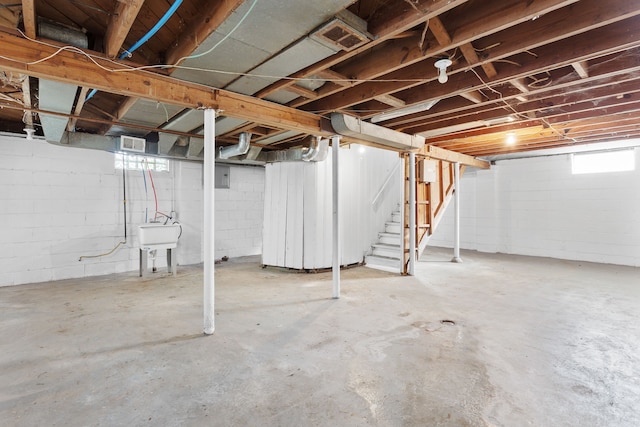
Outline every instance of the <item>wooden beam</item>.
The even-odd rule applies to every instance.
[[[450,36],[448,32],[441,21],[438,17],[434,17],[429,20],[429,29],[432,33],[438,42],[440,46],[447,46],[451,45],[452,41]]]
[[[117,2],[115,13],[111,15],[111,18],[105,34],[105,52],[108,57],[113,58],[118,56],[119,51],[123,44],[145,0],[130,0],[125,2],[121,1]]]
[[[402,69],[421,69],[410,78],[414,79],[419,76],[425,80],[431,80],[436,78],[435,67],[431,73],[423,71],[430,68],[421,62],[426,59],[431,62],[434,56],[445,54],[447,50],[451,50],[461,45],[522,23],[540,15],[546,14],[569,4],[575,3],[576,0],[561,1],[557,0],[531,0],[524,5],[520,2],[515,3],[488,18],[483,8],[479,8],[478,17],[467,25],[452,31],[452,42],[445,46],[435,44],[424,51],[419,47],[421,36],[387,42],[383,50],[372,50],[372,54],[359,57],[357,61],[351,61],[343,66],[335,67],[337,71],[361,81],[358,85],[366,86],[363,92],[370,93],[369,84],[362,82],[384,76],[385,79],[395,79],[393,72],[397,71],[402,74]],[[340,88],[325,90],[321,87],[318,91],[320,97],[327,97],[340,91]],[[289,104],[298,107],[309,103],[316,103],[321,100],[312,101],[303,100]],[[401,89],[412,87],[407,83],[403,84],[399,83],[395,85]],[[318,108],[312,107],[311,110],[332,109],[322,107]],[[537,37],[543,37],[544,32],[540,32],[538,27],[538,31],[542,34]],[[379,89],[375,95],[382,94]],[[362,99],[362,95],[358,95],[361,101],[367,99]],[[584,22],[579,24],[584,27]]]
[[[629,71],[630,75],[622,75],[617,77],[618,81],[614,86],[610,83],[617,78],[606,75],[603,79],[599,80],[592,78],[586,83],[576,80],[582,84],[567,85],[542,91],[533,100],[518,105],[518,114],[521,118],[525,115],[533,115],[535,120],[540,117],[540,112],[549,111],[567,111],[578,103],[584,103],[594,108],[598,108],[611,99],[618,97],[624,98],[634,96],[640,92],[640,67],[635,63],[635,68]],[[470,121],[479,120],[490,120],[502,118],[513,112],[505,109],[504,103],[500,102],[492,106],[474,107],[463,112],[448,113],[435,117],[431,117],[424,121],[417,121],[405,124],[398,129],[399,122],[393,122],[394,129],[410,133],[419,133],[431,130],[454,126]],[[506,101],[511,97],[501,98]]]
[[[460,96],[476,104],[482,103],[485,99],[483,95],[478,91],[468,91],[470,92],[466,92],[460,93]]]
[[[541,100],[554,96],[584,91],[592,91],[598,88],[637,79],[640,74],[640,68],[635,55],[623,55],[613,60],[606,56],[592,61],[593,71],[588,79],[580,79],[575,72],[562,70],[562,74],[556,73],[554,77],[555,81],[553,85],[546,87],[532,89],[527,98]],[[517,89],[506,86],[502,86],[500,95],[489,92],[485,93],[486,100],[480,104],[470,105],[454,98],[443,99],[430,110],[429,117],[418,117],[406,116],[391,120],[385,123],[386,126],[398,130],[403,131],[416,126],[427,125],[439,121],[460,118],[466,115],[481,113],[491,110],[501,110],[504,115],[504,101],[516,100],[522,94]],[[361,104],[362,108],[366,109],[366,104]],[[634,52],[640,49],[634,49],[629,52]],[[438,128],[442,126],[435,124]],[[523,102],[528,102],[526,98]]]
[[[165,63],[170,64],[177,65],[181,62],[183,58],[191,54],[232,14],[244,0],[219,0],[204,2],[205,6],[198,21],[189,26],[187,30],[178,36],[166,53]]]
[[[84,105],[89,88],[87,87],[82,87],[78,96],[78,99],[73,111],[74,116],[79,116],[82,109]],[[76,118],[70,118],[67,124],[67,131],[71,131],[75,130],[75,127],[77,120]]]
[[[165,62],[169,64],[177,65],[181,62],[183,58],[193,53],[197,47],[227,19],[242,2],[242,0],[222,0],[224,1],[206,2],[206,9],[202,11],[199,19],[193,25],[189,25],[185,31],[179,35],[167,51]],[[116,114],[117,117],[122,117],[135,103],[137,99],[133,98],[122,103]],[[169,74],[173,73],[178,68],[172,68],[168,70]],[[133,0],[139,2],[141,7],[145,0]]]
[[[394,4],[391,10],[386,10],[376,14],[377,19],[369,22],[369,32],[375,36],[374,40],[348,52],[342,52],[335,54],[328,58],[290,75],[291,78],[303,78],[320,72],[368,50],[426,21],[456,7],[465,3],[470,0],[444,0],[422,1],[418,0],[417,6],[421,12],[409,7],[398,14]],[[276,91],[281,90],[294,82],[289,79],[279,81],[256,93],[256,97],[263,98]]]
[[[317,93],[314,91],[298,85],[295,84],[288,86],[287,91],[288,91],[292,92],[300,96],[302,96],[309,99],[314,99],[317,97]]]
[[[480,60],[475,49],[471,43],[466,43],[459,46],[460,49],[468,64],[471,66],[478,64]],[[494,66],[491,62],[484,62],[480,64],[489,79],[491,79],[497,75],[497,71]]]
[[[36,26],[36,17],[35,0],[22,0],[22,10],[23,20],[25,29],[25,33],[30,39],[35,39],[37,35]]]
[[[398,98],[391,95],[381,95],[374,98],[374,99],[378,101],[394,107],[401,107],[406,106],[406,102],[405,102],[401,99]]]
[[[458,162],[463,165],[473,166],[482,169],[490,169],[490,163],[486,161],[477,159],[471,156],[453,151],[430,145],[425,145],[420,151],[415,154],[420,155],[433,159],[442,160],[453,163]]]
[[[211,108],[221,110],[224,115],[291,130],[296,130],[317,135],[330,136],[334,133],[324,130],[321,124],[321,117],[314,114],[297,110],[275,103],[223,90],[178,80],[173,78],[146,71],[110,72],[98,67],[86,56],[76,52],[62,51],[58,52],[57,48],[36,43],[4,32],[0,32],[0,45],[3,51],[0,60],[0,68],[5,70],[77,85],[95,88],[101,91],[128,96],[138,97],[194,109]],[[114,68],[113,60],[106,60],[93,54],[92,59],[108,69]],[[36,62],[56,53],[55,60]],[[118,68],[125,69],[129,66],[123,62]]]
[[[581,78],[584,79],[589,77],[588,66],[588,65],[587,61],[583,61],[579,62],[575,62],[571,64],[572,66]]]
[[[320,77],[325,79],[330,80],[335,84],[344,87],[351,87],[356,84],[352,81],[351,81],[344,75],[334,71],[330,69],[325,69],[315,73]]]
[[[135,104],[138,100],[138,98],[128,97],[126,97],[120,104],[118,108],[115,113],[115,117],[119,120],[123,119],[124,117],[127,113]]]
[[[582,61],[639,46],[638,30],[629,30],[640,24],[640,19],[636,16],[620,22],[616,25],[609,25],[553,43],[547,44],[537,48],[538,58],[532,57],[522,62],[520,67],[510,66],[501,71],[500,79],[494,80],[492,84],[501,83],[569,65],[573,62]],[[436,71],[419,63],[385,75],[386,82],[366,82],[328,97],[310,102],[305,108],[312,110],[334,110],[359,104],[376,96],[410,88],[414,88],[405,99],[408,104],[422,102],[426,100],[457,95],[462,92],[485,88],[484,84],[472,73],[461,73],[467,69],[461,68],[450,74],[448,85],[428,84],[436,78]],[[527,48],[532,39],[525,39],[514,45],[505,43],[504,54],[508,56],[518,53]],[[560,61],[557,56],[557,51],[567,51],[567,56]],[[573,24],[569,22],[563,27],[568,28]],[[640,13],[640,2],[635,6]],[[420,83],[419,79],[427,80],[427,83]],[[415,80],[415,83],[408,83],[407,80]],[[459,89],[452,92],[451,87]]]

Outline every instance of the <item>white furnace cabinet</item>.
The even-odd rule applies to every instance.
[[[263,237],[263,264],[298,269],[315,269],[332,267],[332,201],[331,170],[329,161],[322,162],[283,162],[267,164],[265,178],[265,209]]]
[[[323,269],[332,267],[332,163],[330,155],[324,162],[280,162],[267,164],[265,171],[265,188],[263,246],[263,265],[298,269]],[[352,149],[340,149],[340,189],[341,265],[360,263],[376,239],[393,210],[397,208],[401,195],[401,168],[396,167],[399,161],[396,153],[368,147],[364,150],[354,145]],[[372,203],[390,174],[395,178],[385,194],[384,201],[374,207]]]

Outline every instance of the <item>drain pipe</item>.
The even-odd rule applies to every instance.
[[[456,162],[454,165],[454,217],[455,215],[454,224],[454,255],[451,262],[458,263],[462,262],[460,255],[460,163]]]
[[[145,43],[163,27],[172,16],[181,4],[182,4],[183,0],[175,0],[171,7],[170,7],[155,25],[145,35],[132,45],[129,49],[124,51],[118,58],[122,60],[126,57],[130,56],[131,54]],[[84,100],[87,101],[90,99],[98,92],[97,89],[92,89]]]
[[[214,217],[215,211],[215,200],[214,196],[215,182],[215,125],[216,111],[212,109],[205,109],[204,114],[204,222],[204,299],[203,303],[204,325],[203,332],[207,335],[213,334],[215,330],[215,282],[214,278],[215,270],[214,263],[215,221]]]
[[[223,159],[228,159],[236,156],[243,155],[247,153],[250,147],[250,142],[252,134],[248,132],[242,132],[239,136],[239,143],[235,145],[222,147],[219,149],[219,153],[218,158]]]

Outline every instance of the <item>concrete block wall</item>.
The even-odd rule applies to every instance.
[[[152,218],[156,209],[151,184],[146,175],[146,192],[142,171],[126,171],[127,203],[127,242],[108,256],[79,260],[80,256],[101,254],[112,250],[124,237],[123,186],[122,170],[115,170],[113,153],[62,147],[49,144],[41,140],[28,141],[21,137],[0,135],[0,244],[0,286],[136,271],[139,261],[137,226]],[[216,192],[216,219],[216,256],[238,256],[259,253],[261,245],[263,187],[259,176],[265,172],[258,168],[233,167],[232,172],[236,188]],[[201,163],[171,161],[170,172],[154,172],[153,176],[158,198],[158,210],[167,213],[175,211],[184,230],[178,244],[178,263],[182,265],[203,262],[203,184]],[[159,269],[166,266],[165,253],[159,253],[155,263]],[[234,240],[230,237],[235,229],[242,237]],[[243,183],[246,174],[251,187]],[[254,198],[236,200],[242,196]]]
[[[465,174],[461,181],[461,247],[486,252],[498,252],[634,266],[640,266],[640,149],[635,149],[636,171],[623,172],[571,175],[571,155],[500,161],[489,170],[478,170]],[[453,247],[453,209],[451,205],[430,241],[431,246]]]
[[[262,237],[265,184],[265,172],[264,167],[230,165],[230,189],[215,189],[215,256],[217,260],[224,256],[235,257],[260,254],[262,250]]]

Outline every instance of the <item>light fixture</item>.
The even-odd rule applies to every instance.
[[[417,104],[405,107],[395,110],[379,114],[372,117],[371,120],[372,123],[376,123],[407,115],[424,111],[428,110],[440,100],[438,99],[434,99]]]
[[[517,138],[515,133],[507,133],[506,136],[506,144],[509,145],[514,145],[516,142]]]
[[[439,70],[438,73],[438,81],[443,84],[447,82],[448,80],[448,76],[446,71],[447,67],[451,66],[452,65],[452,61],[450,59],[446,58],[442,58],[442,59],[437,60],[434,65]]]
[[[513,116],[509,116],[501,117],[490,119],[483,120],[485,126],[490,126],[508,123],[514,122],[516,120]]]
[[[23,130],[26,134],[26,139],[29,140],[33,140],[33,137],[35,133],[35,129],[31,126],[28,126],[23,129]]]

